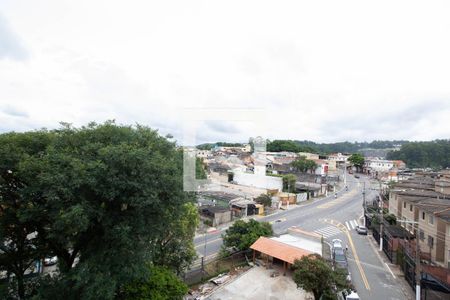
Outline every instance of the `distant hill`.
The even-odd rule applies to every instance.
[[[410,142],[402,140],[396,141],[382,141],[362,142],[352,142],[322,143],[317,143],[310,141],[286,140],[275,140],[273,141],[268,141],[267,146],[267,151],[274,151],[276,152],[281,151],[304,152],[310,152],[322,154],[327,154],[339,152],[342,153],[355,153],[362,152],[365,150],[384,150],[378,153],[384,155],[372,155],[375,156],[384,156],[388,150],[398,148]]]
[[[240,147],[244,145],[245,144],[239,143],[233,143],[221,142],[217,142],[215,143],[207,143],[201,144],[196,146],[197,149],[202,150],[210,150],[216,146],[221,147]]]
[[[411,168],[431,168],[435,169],[450,168],[450,140],[434,140],[436,141],[424,142],[411,142],[402,146],[400,150],[396,151],[392,151],[387,154],[387,159],[395,159],[402,160]]]
[[[321,143],[317,143],[310,141],[288,140],[272,140],[274,141],[267,140],[267,151],[274,152],[288,151],[291,152],[309,152],[327,155],[328,154],[337,152],[344,153],[358,153],[366,154],[369,156],[375,156],[384,157],[388,151],[399,147],[410,142],[402,140],[396,141],[382,141],[362,142],[353,142]],[[227,146],[231,147],[234,146],[238,147],[244,145],[241,143],[235,143],[218,142],[214,143],[206,143],[198,145],[197,148],[201,150],[209,150],[216,146]]]

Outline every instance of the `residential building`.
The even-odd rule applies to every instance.
[[[415,235],[418,228],[418,237],[422,258],[427,260],[433,265],[446,268],[450,267],[450,191],[449,187],[450,179],[450,174],[443,172],[441,173],[419,174],[395,185],[395,188],[390,191],[389,200],[389,212],[395,215],[401,226],[411,233]]]
[[[319,154],[312,153],[306,152],[299,152],[298,154],[299,156],[303,156],[307,158],[305,159],[316,160],[314,159],[319,159]]]

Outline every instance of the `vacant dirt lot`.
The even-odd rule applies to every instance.
[[[258,300],[277,300],[294,299],[298,300],[305,299],[311,299],[310,295],[302,290],[297,288],[290,275],[283,276],[281,270],[273,269],[268,270],[264,267],[253,267],[253,268],[233,281],[220,288],[206,299],[215,300],[230,300],[235,299]],[[275,277],[270,276],[274,271],[278,271],[280,275]]]

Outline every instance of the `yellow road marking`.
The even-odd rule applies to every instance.
[[[353,241],[348,230],[347,230],[346,226],[341,223],[334,220],[332,220],[324,219],[323,221],[337,227],[346,234],[352,250],[354,257],[354,259],[360,272],[362,278],[365,286],[367,290],[370,290],[370,286],[364,271],[360,262],[359,257],[356,251],[356,249],[353,243]]]

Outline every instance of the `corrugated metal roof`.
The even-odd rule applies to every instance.
[[[253,244],[252,244],[250,248],[270,256],[292,264],[294,263],[295,259],[300,259],[301,257],[314,253],[309,251],[295,247],[276,241],[270,239],[265,237],[261,237]]]

